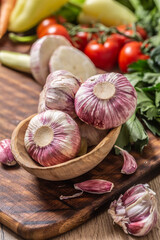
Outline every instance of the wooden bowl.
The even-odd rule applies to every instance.
[[[48,167],[43,167],[38,164],[30,157],[25,148],[24,143],[24,138],[25,132],[30,120],[36,115],[33,115],[20,122],[13,132],[11,140],[11,144],[12,152],[17,162],[27,171],[37,177],[48,180],[57,181],[71,179],[79,176],[87,172],[93,168],[101,162],[105,158],[112,148],[120,132],[121,126],[118,127],[111,130],[103,140],[92,150],[83,156],[77,157],[66,162],[52,166]]]

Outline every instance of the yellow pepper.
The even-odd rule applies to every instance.
[[[54,12],[56,11],[68,1],[69,0],[17,0],[16,4],[13,11],[12,12],[9,23],[9,30],[11,31],[18,32],[22,32],[28,30],[37,24],[41,20],[46,17],[50,15]]]
[[[82,22],[88,21],[93,22],[98,21],[108,26],[116,26],[118,25],[132,23],[136,21],[136,18],[133,12],[131,11],[126,7],[118,2],[117,2],[113,0],[86,0],[82,8],[83,10],[79,17],[79,21]]]

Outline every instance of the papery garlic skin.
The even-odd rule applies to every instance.
[[[144,236],[149,233],[149,232],[155,225],[157,221],[157,214],[158,216],[157,207],[157,201],[155,196],[156,194],[149,188],[148,184],[139,184],[132,187],[125,192],[124,195],[121,195],[118,200],[113,201],[110,206],[108,212],[111,216],[113,219],[113,221],[122,227],[125,233],[127,233],[131,234],[135,236]]]
[[[103,194],[109,192],[111,192],[114,186],[114,184],[112,182],[100,179],[94,179],[90,180],[87,180],[83,182],[74,184],[74,188],[77,190],[79,190],[90,193],[95,194]]]
[[[71,73],[64,70],[60,70],[52,73],[47,77],[46,83],[43,92],[44,90],[43,97],[42,95],[43,100],[40,99],[41,103],[38,103],[42,105],[39,108],[39,112],[41,112],[47,109],[55,109],[63,111],[67,113],[72,117],[76,117],[74,105],[74,101],[75,95],[81,84],[79,79],[77,78]]]
[[[44,112],[45,111],[50,109],[46,107],[45,100],[45,87],[41,92],[39,96],[38,111],[38,113]]]
[[[107,135],[107,130],[104,130],[98,129],[81,121],[79,118],[76,118],[75,120],[77,123],[79,127],[81,137],[86,139],[87,141],[87,143],[88,147],[93,146],[99,144],[102,139]]]
[[[9,139],[5,139],[1,141],[0,142],[0,163],[4,164],[8,166],[12,166],[16,165],[16,162],[12,153],[11,148],[11,140]]]
[[[80,147],[80,135],[78,126],[74,120],[67,114],[61,111],[55,110],[48,110],[33,117],[29,123],[28,127],[26,131],[24,141],[25,147],[30,156],[36,161],[43,166],[52,166],[66,161],[75,157]]]
[[[102,129],[110,129],[118,126],[122,124],[128,120],[133,114],[136,108],[137,96],[135,89],[127,79],[126,77],[119,73],[110,73],[96,75],[91,77],[83,83],[77,92],[75,98],[75,107],[76,113],[81,120],[97,128]]]

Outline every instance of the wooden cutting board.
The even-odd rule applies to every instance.
[[[5,225],[24,238],[29,240],[34,239],[38,240],[45,239],[61,234],[83,223],[88,219],[101,210],[107,209],[109,203],[128,188],[134,184],[142,182],[147,182],[153,178],[159,173],[160,167],[160,140],[149,133],[149,144],[144,150],[143,155],[132,153],[138,162],[138,169],[134,175],[126,176],[120,173],[123,161],[121,157],[111,154],[105,159],[95,168],[86,174],[72,180],[60,182],[52,182],[36,178],[18,166],[14,167],[10,167],[0,166],[0,222]],[[41,88],[32,78],[30,75],[19,73],[1,66],[0,67],[0,140],[11,137],[12,132],[17,124],[23,119],[29,116],[37,111],[38,98]],[[74,183],[96,178],[105,179],[113,182],[115,186],[112,192],[102,195],[97,195],[85,193],[79,198],[64,200],[59,200],[59,195],[71,195],[77,192],[73,187]],[[28,52],[30,45],[18,45],[12,44],[5,39],[0,44],[0,49],[8,49],[23,52]]]

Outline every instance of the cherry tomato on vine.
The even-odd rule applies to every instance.
[[[115,68],[117,62],[119,50],[119,46],[117,42],[109,39],[108,39],[103,43],[99,43],[98,40],[93,40],[88,43],[84,51],[85,54],[92,60],[96,67],[100,68],[104,70],[109,71]]]
[[[132,25],[130,24],[128,25],[121,25],[117,26],[117,28],[120,32],[124,33],[129,36],[133,35],[134,31],[133,32]],[[144,41],[147,37],[147,33],[145,29],[140,26],[137,25],[136,28],[136,32],[139,33],[143,40],[144,38]],[[126,37],[126,42],[130,40],[131,42],[131,39],[127,39]]]
[[[115,33],[111,34],[108,38],[108,39],[116,41],[119,45],[120,50],[121,49],[123,45],[124,45],[126,41],[126,37],[121,35],[117,33]]]
[[[47,26],[48,27],[50,25],[57,23],[56,18],[54,17],[50,17],[46,18],[40,22],[40,23],[37,28],[37,32],[38,38],[39,36],[41,33],[41,32],[45,30]]]
[[[82,51],[84,51],[85,48],[88,43],[92,38],[92,33],[86,32],[85,31],[85,30],[84,31],[80,31],[75,34],[72,39],[73,46],[77,48]],[[81,26],[82,29],[87,29],[86,28],[88,27],[86,26]]]
[[[128,67],[130,64],[139,60],[144,60],[149,58],[149,56],[142,53],[141,49],[142,43],[143,42],[139,42],[133,41],[134,42],[130,42],[124,45],[120,52],[118,61],[119,63],[119,67],[122,72],[126,73],[128,71]]]
[[[52,24],[50,25],[45,28],[44,29],[44,30],[39,33],[38,37],[40,38],[46,35],[59,35],[63,36],[70,41],[71,41],[70,37],[66,28],[63,26],[59,24]]]

